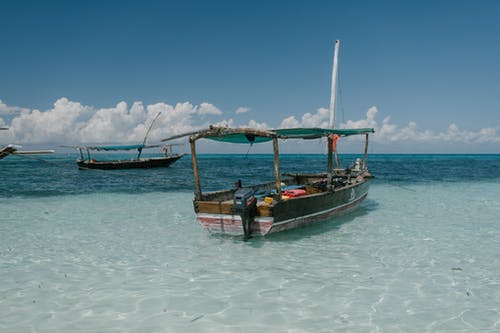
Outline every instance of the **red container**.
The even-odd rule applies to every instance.
[[[294,189],[290,190],[287,190],[283,191],[283,195],[293,198],[293,197],[297,197],[306,195],[306,191],[303,189]]]

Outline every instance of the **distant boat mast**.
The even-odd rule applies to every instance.
[[[161,110],[155,117],[152,121],[148,129],[147,130],[142,143],[142,146],[145,146],[147,138],[151,129],[152,129],[153,125],[159,116],[160,116],[161,112]],[[139,160],[142,153],[142,148],[141,146],[138,150],[138,153],[137,160]]]
[[[331,89],[330,112],[330,116],[329,127],[333,129],[334,127],[335,109],[336,87],[337,82],[338,62],[338,54],[340,42],[341,41],[337,40],[335,42],[334,57],[333,61],[332,82]]]

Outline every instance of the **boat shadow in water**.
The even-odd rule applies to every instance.
[[[287,242],[310,237],[332,231],[339,230],[343,225],[351,223],[359,223],[360,218],[367,215],[378,207],[379,204],[374,200],[366,199],[361,206],[357,207],[354,211],[347,213],[343,215],[317,222],[311,225],[285,231],[278,233],[268,235],[265,237],[255,237],[250,240],[260,240],[276,242]]]
[[[235,242],[244,242],[249,246],[257,248],[261,247],[267,242],[288,242],[314,236],[328,232],[333,232],[340,229],[343,225],[351,223],[358,223],[360,218],[367,215],[378,208],[379,204],[376,200],[367,198],[362,204],[353,211],[346,214],[314,223],[314,224],[267,235],[265,237],[255,236],[246,239],[242,236],[233,236],[222,234],[212,234],[211,236],[215,238],[225,239],[225,240],[229,239]]]

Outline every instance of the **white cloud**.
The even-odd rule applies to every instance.
[[[54,103],[54,108],[44,112],[37,110],[27,111],[23,111],[20,116],[15,117],[12,121],[11,128],[17,141],[24,142],[40,143],[51,142],[67,142],[73,140],[78,133],[77,131],[83,124],[77,120],[92,110],[90,107],[84,106],[76,102],[72,102],[65,98],[61,98]]]
[[[254,120],[250,120],[247,124],[239,126],[239,127],[246,128],[266,129],[269,129],[270,127],[267,123],[263,122],[264,123],[260,123]]]
[[[149,126],[158,113],[162,112],[149,134],[149,142],[157,141],[163,138],[208,127],[211,123],[219,126],[265,128],[274,128],[272,124],[251,120],[244,124],[236,123],[234,119],[219,119],[223,112],[211,103],[203,103],[196,105],[186,102],[173,105],[158,103],[145,106],[142,102],[135,102],[129,107],[124,101],[111,108],[96,108],[66,99],[61,97],[50,110],[42,111],[10,106],[0,101],[0,113],[9,116],[5,119],[0,118],[0,126],[10,127],[10,131],[2,131],[2,141],[7,140],[18,143],[53,143],[57,144],[102,143],[125,143],[142,141]],[[340,128],[373,127],[376,132],[372,137],[374,141],[383,144],[398,144],[402,143],[415,144],[425,143],[429,146],[446,143],[460,147],[465,144],[493,144],[500,143],[500,135],[495,127],[487,127],[474,131],[463,129],[453,122],[443,132],[436,132],[420,129],[415,121],[402,126],[392,123],[390,117],[386,116],[381,122],[377,121],[378,109],[373,106],[367,110],[366,115],[363,119],[349,120],[336,126]],[[311,127],[328,127],[329,113],[327,108],[319,108],[316,112],[303,114],[300,118],[288,115],[281,122],[278,128]]]
[[[215,123],[209,124],[218,127],[237,127],[237,126],[232,118],[231,119],[225,120],[220,121]]]
[[[237,114],[241,114],[249,112],[251,109],[247,107],[238,107],[235,112]]]
[[[442,133],[438,134],[437,138],[447,142],[468,143],[500,143],[500,136],[496,132],[495,128],[483,128],[476,132],[464,130],[460,130],[456,124],[453,123],[449,125],[447,132]]]
[[[377,124],[375,120],[375,117],[378,111],[376,107],[375,108],[374,106],[369,108],[366,114],[366,118],[364,119],[359,120],[355,121],[349,120],[344,124],[341,125],[341,127],[346,128],[373,128],[377,127]]]
[[[376,107],[372,107],[367,111],[365,119],[354,121],[350,120],[340,126],[342,128],[371,127],[375,129],[375,133],[373,137],[376,142],[383,143],[399,142],[420,143],[426,143],[428,144],[445,142],[455,144],[469,144],[496,143],[500,142],[500,137],[495,128],[490,127],[481,129],[476,132],[471,131],[461,130],[456,124],[451,123],[445,132],[435,133],[429,130],[420,130],[415,122],[411,121],[405,126],[399,126],[390,122],[390,117],[384,118],[381,125],[378,124],[375,118],[378,111]]]
[[[300,123],[297,120],[294,116],[291,116],[286,118],[281,122],[279,128],[294,128],[301,127]]]
[[[248,123],[244,124],[236,124],[234,120],[232,118],[228,120],[224,120],[216,123],[210,124],[216,126],[228,127],[247,128],[265,129],[269,129],[270,127],[267,123],[263,122],[264,123],[260,123],[254,120],[250,120]]]
[[[199,107],[198,109],[197,107],[197,114],[202,115],[221,115],[222,113],[223,112],[213,105],[209,103],[201,103]]]
[[[301,117],[301,121],[299,121],[293,116],[288,117],[283,120],[278,128],[283,128],[306,127],[320,127],[327,128],[329,121],[329,110],[325,108],[320,108],[314,113],[306,113]]]
[[[28,109],[15,106],[9,106],[2,102],[4,101],[0,100],[0,115],[10,115],[19,113],[25,111],[29,111]]]
[[[80,142],[85,142],[89,143],[110,141],[117,142],[127,142],[134,131],[134,126],[138,123],[143,121],[145,117],[144,108],[139,104],[134,104],[130,110],[129,110],[126,102],[120,102],[115,107],[102,109],[97,110],[93,115],[77,132],[77,136]]]
[[[450,124],[447,130],[439,133],[435,133],[429,130],[423,130],[419,129],[416,123],[412,121],[405,126],[401,126],[391,123],[389,115],[383,119],[381,125],[377,122],[376,117],[378,112],[377,107],[373,106],[368,109],[365,118],[357,120],[349,120],[336,127],[341,128],[375,128],[375,133],[373,136],[373,140],[380,143],[387,144],[399,142],[418,143],[441,143],[443,142],[465,144],[500,143],[500,137],[495,128],[490,127],[481,129],[476,132],[459,129],[455,123]],[[301,117],[300,121],[294,116],[290,116],[282,120],[279,128],[312,127],[328,127],[329,117],[329,111],[325,108],[320,108],[314,113],[306,113]]]
[[[161,111],[161,114],[152,128],[149,137],[149,141],[156,141],[169,136],[186,132],[202,127],[208,126],[209,122],[201,122],[201,118],[219,115],[223,112],[212,104],[206,103],[195,106],[188,102],[178,103],[174,106],[164,103],[156,103],[145,107],[141,102],[136,102],[129,108],[126,102],[120,102],[114,107],[97,109],[93,107],[70,101],[66,98],[61,98],[55,103],[53,108],[45,111],[24,109],[21,114],[13,118],[10,125],[4,124],[11,127],[11,139],[20,143],[64,143],[68,144],[89,143],[117,143],[138,142],[142,141],[147,130],[156,115]],[[2,110],[10,110],[14,107],[4,105]],[[5,122],[0,118],[1,123]]]

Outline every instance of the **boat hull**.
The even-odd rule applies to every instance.
[[[272,207],[270,216],[264,216],[257,214],[250,225],[252,235],[258,235],[262,236],[273,233],[305,226],[350,212],[360,205],[367,196],[369,187],[369,179],[362,182],[334,191],[283,200]],[[201,212],[197,212],[197,221],[211,233],[234,235],[232,236],[243,235],[243,231],[242,218],[236,214],[221,214]]]
[[[17,150],[16,148],[10,145],[6,145],[8,146],[0,147],[0,159],[2,159],[6,157],[11,154],[14,154]]]
[[[181,158],[184,154],[175,155],[166,157],[129,160],[111,161],[97,161],[81,160],[77,160],[77,164],[80,169],[99,169],[104,170],[125,169],[148,168],[167,167]]]

